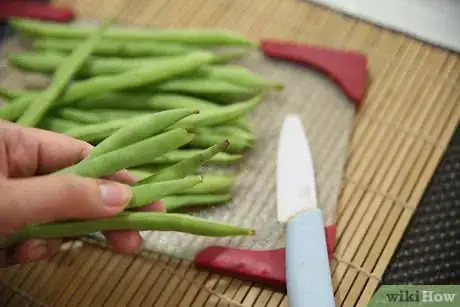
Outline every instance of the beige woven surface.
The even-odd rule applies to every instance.
[[[376,287],[398,243],[459,119],[460,111],[460,62],[458,56],[394,33],[328,11],[312,5],[288,0],[283,1],[267,0],[254,2],[239,0],[179,1],[73,1],[72,4],[83,18],[98,19],[118,14],[121,22],[167,27],[201,26],[228,28],[245,33],[254,38],[275,37],[362,51],[368,55],[371,80],[364,107],[358,115],[349,150],[349,157],[338,212],[337,248],[332,266],[337,302],[339,306],[365,306]],[[80,249],[61,253],[50,261],[0,271],[0,301],[9,306],[231,306],[288,306],[284,295],[242,281],[195,270],[188,262],[175,260],[159,254],[132,257],[117,255],[97,245],[85,245]]]

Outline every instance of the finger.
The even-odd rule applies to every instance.
[[[54,132],[32,128],[28,128],[13,124],[6,124],[0,123],[0,140],[4,145],[0,149],[2,155],[5,156],[9,166],[8,177],[22,177],[53,172],[81,161],[91,150],[93,146],[85,142]]]
[[[120,253],[129,255],[130,254],[137,252],[141,249],[143,243],[143,239],[139,233],[135,231],[110,231],[103,234],[107,240],[109,244],[113,247],[114,250]]]
[[[0,215],[2,219],[0,225],[0,234],[6,235],[28,225],[71,219],[94,219],[114,216],[124,209],[131,199],[132,195],[131,188],[127,185],[111,181],[99,180],[71,175],[49,175],[24,179],[0,180]]]
[[[16,264],[21,264],[30,262],[34,261],[38,261],[47,259],[53,256],[60,251],[61,240],[53,239],[51,240],[28,240],[17,246],[4,250],[0,250],[0,267],[5,267],[10,266]]]

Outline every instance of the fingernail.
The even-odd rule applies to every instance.
[[[42,240],[33,240],[35,241],[31,242],[27,248],[27,258],[32,261],[39,260],[48,255],[48,246],[46,241]]]
[[[111,207],[124,207],[129,204],[132,197],[132,192],[130,187],[126,185],[113,182],[105,182],[99,185],[101,196],[103,200],[105,205]]]

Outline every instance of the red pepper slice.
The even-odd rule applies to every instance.
[[[298,63],[302,65],[307,65],[325,73],[335,82],[356,106],[358,110],[362,106],[367,82],[368,71],[367,70],[367,57],[363,54],[358,52],[337,50],[329,48],[304,44],[300,44],[288,41],[270,40],[262,40],[260,47],[261,51],[267,56],[286,60]]]
[[[286,291],[285,260],[285,248],[270,250],[258,250],[240,249],[222,246],[211,246],[200,251],[195,257],[194,262],[197,267],[203,269],[223,275],[233,277],[267,286],[279,291]],[[325,228],[329,259],[333,258],[333,249],[335,241],[335,235],[336,227],[332,225]]]
[[[5,20],[5,21],[9,18],[26,18],[44,20],[54,21],[59,22],[67,22],[71,21],[76,17],[72,10],[62,7],[57,7],[49,4],[36,2],[22,1],[16,1],[8,0],[6,1],[0,1],[0,20]]]

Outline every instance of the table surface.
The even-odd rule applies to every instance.
[[[397,250],[383,278],[383,284],[460,284],[460,127],[458,126],[447,149],[434,174]]]

